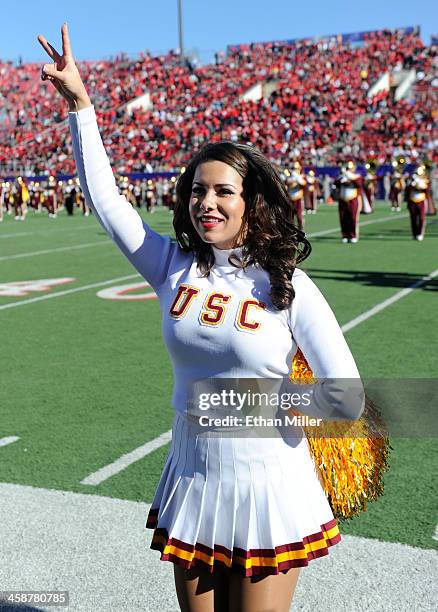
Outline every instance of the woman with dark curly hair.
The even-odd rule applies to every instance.
[[[63,52],[61,56],[42,36],[38,38],[54,63],[44,65],[42,73],[69,102],[69,118],[77,170],[86,200],[109,235],[158,295],[163,317],[163,336],[172,360],[175,380],[173,399],[175,410],[171,448],[147,518],[147,527],[154,529],[151,547],[161,552],[161,559],[173,562],[177,596],[182,611],[259,612],[284,612],[289,609],[300,568],[323,555],[340,540],[339,530],[321,486],[304,434],[271,438],[250,435],[214,436],[215,423],[206,431],[194,426],[195,416],[190,410],[198,381],[286,379],[294,355],[300,347],[317,378],[359,378],[356,365],[332,311],[312,280],[295,266],[311,252],[304,234],[289,221],[291,205],[281,179],[270,163],[253,147],[227,142],[209,144],[196,155],[178,181],[174,223],[177,242],[152,230],[119,192],[98,130],[95,113],[72,56],[66,23],[62,28]]]
[[[243,267],[257,263],[269,274],[271,287],[271,299],[276,308],[281,310],[290,306],[294,293],[291,281],[296,264],[305,259],[311,253],[311,247],[303,232],[290,222],[291,214],[291,203],[283,182],[270,162],[253,146],[224,141],[205,145],[199,153],[194,156],[186,170],[180,177],[177,184],[177,203],[174,216],[174,227],[177,240],[183,250],[194,254],[201,272],[207,276],[216,260],[211,244],[223,250],[241,244],[243,259],[240,263]],[[203,183],[196,180],[196,172],[202,172],[202,163],[221,162],[209,168],[231,172],[233,184],[222,184],[221,199],[226,202],[236,200],[236,196],[240,195],[240,208],[236,208],[235,219],[227,219],[226,232],[232,237],[226,244],[221,241],[223,219],[211,227],[208,223],[199,223],[195,216],[196,202],[203,199]],[[223,164],[235,169],[234,173],[227,169]],[[208,237],[209,229],[214,239]],[[235,227],[229,227],[232,220]],[[192,200],[193,206],[187,206]]]

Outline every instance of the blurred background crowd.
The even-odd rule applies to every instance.
[[[120,174],[139,172],[179,171],[205,142],[227,139],[254,144],[280,167],[288,167],[298,158],[304,166],[336,166],[350,157],[360,164],[373,157],[380,164],[390,164],[395,157],[403,155],[411,164],[425,158],[438,162],[438,136],[436,124],[438,108],[437,44],[425,46],[418,33],[401,30],[383,30],[369,33],[360,44],[343,41],[342,37],[286,43],[263,43],[236,46],[216,54],[216,62],[202,66],[173,52],[153,58],[147,51],[134,60],[122,54],[114,59],[79,63],[79,67],[96,109],[104,141],[115,171]],[[65,104],[39,77],[41,64],[15,64],[0,61],[0,176],[70,175],[75,171],[71,145],[66,126],[67,110]],[[158,182],[170,190],[172,185],[169,178]]]

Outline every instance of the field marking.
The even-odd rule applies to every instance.
[[[90,225],[74,227],[64,227],[56,230],[56,222],[53,224],[51,229],[39,229],[21,232],[5,233],[0,232],[0,240],[15,237],[32,236],[44,234],[56,234],[70,232],[79,232],[92,229],[100,231],[104,231],[98,222],[94,223],[92,221],[93,217],[89,217]],[[163,219],[168,217],[163,214]],[[167,210],[162,213],[167,212]],[[157,218],[159,221],[159,216]]]
[[[374,219],[366,221],[359,222],[359,227],[363,227],[365,226],[379,223],[403,218],[407,218],[409,215],[408,213],[404,213],[399,215],[393,216],[393,215],[377,219]],[[326,235],[337,232],[341,232],[340,225],[336,228],[331,229],[327,230],[324,230],[312,233],[306,234],[306,237],[317,237]]]
[[[56,234],[70,232],[80,232],[86,230],[92,229],[96,230],[103,229],[99,226],[94,224],[88,226],[82,227],[72,228],[49,229],[42,229],[33,231],[25,232],[21,232],[5,234],[0,233],[0,239],[3,239],[27,236],[32,236],[44,234]]]
[[[375,306],[356,317],[341,327],[342,331],[346,332],[360,324],[384,309],[388,307],[409,294],[419,287],[427,283],[438,275],[438,268],[428,275],[423,277],[408,287],[399,291],[389,298],[375,305]]]
[[[2,305],[0,305],[0,310],[3,310],[28,304],[38,302],[79,292],[111,284],[122,281],[134,279],[139,277],[139,274],[127,275],[129,276],[119,277],[99,282],[70,289],[28,299],[14,302],[10,302]]]
[[[48,249],[39,251],[23,253],[12,255],[4,256],[0,257],[0,261],[10,260],[36,256],[67,251],[80,249],[87,248],[100,245],[105,245],[114,244],[109,240],[101,240],[97,242],[88,243],[77,245],[56,248],[54,249]]]
[[[83,479],[80,484],[95,486],[99,484],[122,471],[135,462],[143,458],[157,449],[171,441],[172,435],[172,430],[168,430],[162,434],[130,452],[123,455],[114,462],[103,467]]]
[[[19,232],[21,233],[4,234],[0,234],[0,239],[8,238],[12,237],[16,237],[32,235],[34,233],[30,232]]]
[[[20,438],[17,436],[7,436],[9,437],[0,438],[0,447],[3,447],[13,443],[19,440]]]

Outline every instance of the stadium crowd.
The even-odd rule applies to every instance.
[[[438,78],[436,77],[437,46],[425,47],[417,34],[390,30],[370,33],[362,46],[348,44],[337,38],[283,44],[279,43],[241,45],[229,48],[228,54],[217,54],[215,64],[194,67],[188,60],[183,66],[179,54],[172,52],[157,58],[146,52],[134,60],[122,54],[114,59],[80,63],[80,69],[97,110],[104,140],[116,172],[122,173],[179,169],[206,140],[228,139],[249,142],[259,147],[272,161],[285,167],[298,158],[308,165],[336,165],[349,156],[361,162],[374,155],[383,164],[399,153],[414,160],[425,156],[437,161],[438,137],[436,130]],[[74,174],[74,163],[65,123],[67,110],[39,78],[40,65],[0,63],[0,174]],[[384,72],[406,69],[416,71],[415,96],[395,102],[391,91],[371,98],[366,93]],[[259,83],[271,86],[271,94],[258,100],[243,99],[246,92]],[[150,92],[151,109],[128,110],[126,103],[145,93]]]

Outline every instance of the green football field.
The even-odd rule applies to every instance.
[[[76,214],[71,219],[62,211],[56,220],[41,214],[30,213],[24,223],[7,216],[0,226],[0,296],[1,362],[0,481],[150,503],[170,444],[165,444],[97,485],[80,484],[83,479],[171,429],[172,367],[161,337],[161,318],[157,299],[122,300],[109,291],[103,297],[96,294],[101,291],[141,283],[142,279],[112,244],[94,218]],[[301,265],[324,293],[342,326],[438,269],[438,218],[429,217],[424,242],[412,241],[406,210],[392,214],[388,204],[380,201],[373,215],[362,216],[359,244],[341,244],[336,207],[321,205],[317,215],[306,216],[306,231],[313,236],[311,257]],[[436,438],[391,439],[390,471],[385,476],[385,496],[370,505],[365,513],[340,527],[342,532],[425,548],[437,548],[438,447]],[[437,368],[438,329],[436,322],[438,280],[435,276],[346,332],[346,337],[363,378],[434,378]],[[152,229],[172,235],[171,213],[159,208],[153,216],[144,214]]]

